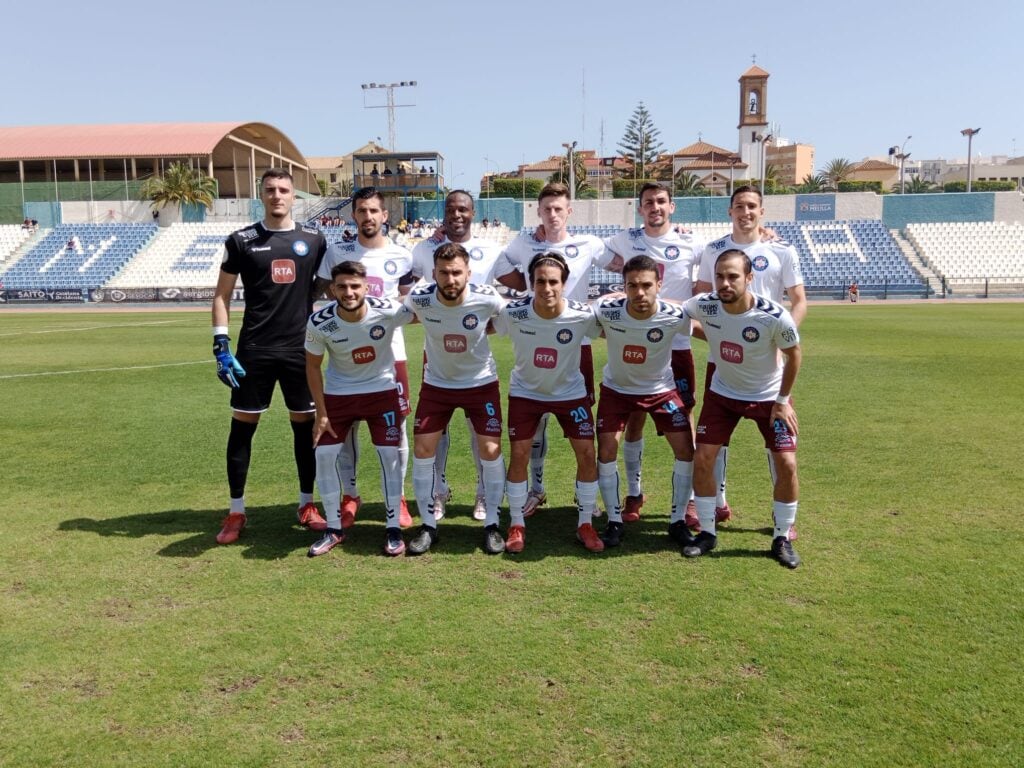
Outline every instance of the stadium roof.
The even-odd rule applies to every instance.
[[[170,157],[211,155],[218,144],[230,135],[247,142],[276,146],[280,143],[285,154],[301,162],[302,156],[287,137],[277,129],[265,123],[229,122],[211,123],[174,123],[0,127],[0,160],[36,160],[90,158]]]

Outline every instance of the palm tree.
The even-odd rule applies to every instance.
[[[854,164],[844,158],[837,158],[830,161],[822,173],[829,186],[832,191],[838,191],[840,183],[848,180],[854,169]]]
[[[203,174],[200,170],[192,168],[180,161],[169,165],[162,176],[155,176],[147,180],[142,187],[142,197],[152,201],[154,208],[172,205],[198,204],[211,208],[217,191],[217,184],[215,180]]]
[[[571,150],[567,150],[566,154],[561,157],[559,168],[547,181],[552,182],[560,182],[568,185],[570,181],[569,160],[569,153],[572,152],[573,162],[573,170],[575,186],[575,197],[583,199],[591,188],[587,180],[586,158],[582,153]]]
[[[915,175],[909,181],[905,183],[905,193],[912,194],[926,193],[936,191],[935,185],[931,182],[925,180]],[[899,193],[901,185],[897,182],[892,185],[891,193]]]
[[[704,194],[704,187],[698,176],[690,172],[682,171],[675,177],[673,190],[675,195],[683,197],[698,196]]]
[[[803,179],[800,185],[795,190],[800,193],[817,193],[825,190],[828,182],[823,174],[812,174],[808,173]]]

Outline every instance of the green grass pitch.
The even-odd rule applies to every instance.
[[[548,506],[530,521],[523,555],[488,557],[481,550],[481,524],[471,519],[473,473],[461,420],[455,427],[449,472],[456,495],[434,551],[422,558],[385,559],[381,506],[369,502],[346,544],[313,561],[305,556],[313,535],[294,525],[296,490],[286,415],[279,395],[257,432],[248,492],[251,525],[234,547],[213,543],[227,503],[223,456],[229,418],[227,390],[215,378],[206,312],[0,312],[0,765],[21,766],[583,766],[1012,766],[1024,763],[1024,684],[1020,649],[1024,631],[1024,452],[1024,304],[813,305],[803,327],[804,365],[794,393],[801,426],[800,569],[790,572],[765,557],[770,541],[770,492],[763,448],[752,424],[741,425],[730,453],[729,498],[737,517],[721,531],[718,551],[695,562],[684,559],[666,537],[671,465],[668,447],[648,428],[644,479],[649,501],[620,549],[593,556],[573,541],[572,454],[552,424]],[[375,463],[367,453],[359,475],[364,498],[380,494]],[[420,329],[407,331],[412,379],[419,379]],[[506,340],[494,341],[504,379],[510,366]]]

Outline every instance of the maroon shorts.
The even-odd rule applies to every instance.
[[[765,447],[774,452],[796,452],[797,439],[780,419],[772,423],[771,416],[774,401],[758,401],[754,402],[730,399],[707,389],[696,432],[696,440],[697,444],[724,445],[728,444],[732,433],[741,418],[751,419],[755,422],[765,441]]]
[[[638,411],[650,414],[656,426],[658,433],[689,431],[690,428],[685,406],[678,392],[674,389],[657,395],[640,396],[621,393],[602,384],[600,390],[597,414],[597,433],[617,433],[623,431],[630,415]]]
[[[501,397],[499,383],[495,382],[472,388],[445,388],[423,383],[420,390],[415,414],[414,435],[442,432],[447,426],[455,410],[461,407],[472,423],[474,431],[478,434],[500,437],[502,429]]]
[[[396,361],[395,365],[396,387],[398,392],[399,404],[399,410],[402,417],[408,416],[412,411],[409,396],[410,390],[407,363],[406,361]]]
[[[596,396],[593,357],[592,348],[590,344],[582,344],[580,348],[580,371],[584,377],[587,395],[592,406],[596,402]]]
[[[373,444],[380,446],[399,446],[402,430],[402,419],[397,388],[381,392],[357,395],[325,395],[325,402],[329,419],[337,437],[333,437],[327,432],[320,438],[319,445],[332,445],[342,442],[356,421],[365,421],[369,428]]]
[[[695,404],[695,373],[692,350],[673,350],[671,354],[671,367],[676,389],[687,410],[692,410]]]
[[[713,375],[716,369],[716,364],[709,360],[706,365],[706,371],[704,383],[704,391],[706,395],[710,390],[710,386]]]
[[[593,439],[595,434],[590,401],[587,397],[564,401],[544,401],[510,396],[508,402],[508,429],[510,441],[523,440],[532,440],[543,415],[547,413],[554,415],[562,427],[565,437],[572,439]]]

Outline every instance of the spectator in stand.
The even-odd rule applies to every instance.
[[[481,223],[482,228],[488,228],[489,226],[489,220],[486,218],[484,218]]]
[[[858,285],[855,279],[850,282],[851,283],[849,287],[849,298],[852,303],[857,303],[859,296],[859,290]]]

